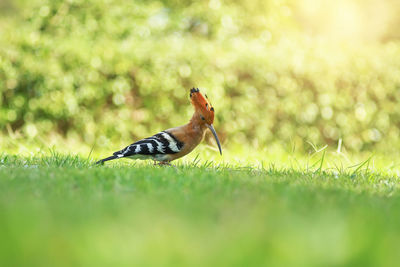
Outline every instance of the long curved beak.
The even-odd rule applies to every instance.
[[[216,140],[221,156],[222,155],[222,151],[219,139],[215,130],[212,124],[208,125],[210,124],[206,124],[206,126],[210,129],[214,136]]]

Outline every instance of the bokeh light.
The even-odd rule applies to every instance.
[[[83,1],[79,0],[59,1],[2,1],[0,16],[0,145],[6,149],[12,149],[9,139],[32,140],[38,144],[57,145],[59,141],[73,139],[76,143],[100,149],[118,148],[136,139],[148,136],[157,131],[186,123],[192,112],[188,99],[188,89],[198,87],[207,92],[216,110],[216,127],[223,142],[230,150],[244,145],[257,149],[263,149],[276,143],[285,144],[298,141],[297,148],[301,150],[308,146],[307,142],[334,146],[342,139],[344,148],[350,151],[395,150],[400,147],[399,131],[400,119],[400,21],[398,16],[400,9],[398,1],[358,0],[320,1],[269,0],[231,1],[215,0],[185,3],[171,0],[161,1]]]

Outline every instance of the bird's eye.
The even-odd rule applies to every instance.
[[[204,116],[200,115],[200,118],[203,120],[205,120]]]

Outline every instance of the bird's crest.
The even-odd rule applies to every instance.
[[[211,114],[213,119],[214,115],[214,109],[209,100],[208,99],[207,95],[203,96],[203,95],[198,88],[192,88],[190,91],[190,96],[192,105],[194,106],[197,111],[199,111],[205,115],[211,116]]]

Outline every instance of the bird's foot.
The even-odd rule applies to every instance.
[[[175,167],[175,166],[166,161],[163,161],[157,162],[155,160],[154,165],[163,166],[168,166]]]
[[[154,165],[163,166],[167,165],[168,166],[172,166],[169,162],[163,161],[159,161],[161,162],[154,161]]]

